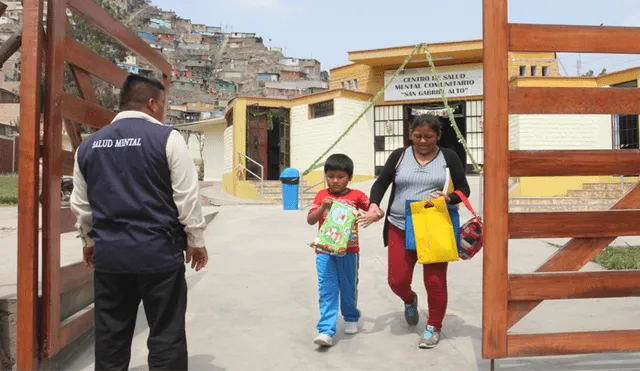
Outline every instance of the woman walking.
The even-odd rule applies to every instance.
[[[468,197],[470,190],[462,163],[455,151],[444,148],[440,148],[437,144],[442,134],[442,125],[438,118],[432,115],[416,116],[411,126],[411,137],[413,144],[406,148],[399,148],[391,154],[371,191],[369,212],[363,217],[361,223],[363,227],[381,219],[383,214],[379,206],[388,188],[392,186],[388,209],[383,232],[384,245],[388,247],[388,283],[393,292],[402,299],[405,305],[404,312],[407,323],[413,327],[419,323],[418,296],[411,287],[413,273],[417,258],[417,251],[405,250],[405,208],[406,200],[423,200],[442,196],[448,204],[457,204],[461,202],[460,197],[454,193],[446,194],[443,191],[447,178],[446,168],[449,168],[455,191],[460,191]],[[419,348],[433,348],[437,346],[447,305],[447,287],[446,278],[448,263],[423,264],[424,283],[427,293],[429,318],[422,338],[419,343]],[[426,206],[433,206],[430,201]]]

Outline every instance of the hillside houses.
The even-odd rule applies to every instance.
[[[122,15],[136,14],[129,21],[128,26],[155,51],[161,54],[173,67],[169,100],[174,108],[184,107],[184,111],[175,108],[171,120],[187,122],[195,118],[222,115],[229,99],[238,96],[288,98],[328,89],[327,79],[322,79],[319,61],[285,57],[279,47],[266,47],[261,37],[251,32],[228,32],[222,25],[199,23],[180,17],[175,11],[156,8],[147,0],[108,0]],[[20,1],[2,0],[8,5],[4,16],[0,18],[0,41],[7,41],[20,27],[23,9]],[[0,73],[0,87],[19,94],[20,78],[20,53],[18,52],[2,66]],[[144,60],[131,56],[115,64],[130,73],[159,77],[156,73]],[[216,14],[211,14],[212,21],[216,21]],[[197,106],[186,109],[193,104]]]
[[[140,14],[135,21],[139,36],[153,48],[164,56],[174,67],[171,84],[172,122],[182,120],[189,122],[195,117],[205,117],[207,111],[215,116],[223,114],[227,100],[237,95],[282,98],[289,98],[328,89],[328,81],[322,79],[319,61],[284,57],[281,47],[266,48],[262,39],[252,32],[236,32],[226,33],[221,26],[196,23],[189,19],[182,18],[172,11],[166,11],[156,8],[150,8]],[[199,103],[198,110],[176,109],[194,103]],[[135,66],[129,63],[121,66],[129,71],[135,71]]]

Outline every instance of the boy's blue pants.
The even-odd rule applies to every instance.
[[[359,253],[350,253],[341,257],[331,256],[326,254],[320,253],[316,255],[316,262],[318,277],[319,305],[320,309],[320,317],[317,327],[319,333],[333,336],[336,332],[336,328],[338,316],[338,305],[340,300],[340,308],[345,321],[350,322],[357,322],[360,318],[360,312],[357,308],[357,294],[359,259]]]

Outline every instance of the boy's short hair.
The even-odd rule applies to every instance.
[[[329,171],[343,171],[347,173],[350,179],[353,175],[354,169],[354,164],[352,160],[348,156],[344,154],[333,154],[326,159],[324,166],[324,170],[325,174]]]

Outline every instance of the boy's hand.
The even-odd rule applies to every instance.
[[[334,200],[333,198],[328,197],[324,199],[321,205],[321,206],[324,210],[328,210],[330,209],[332,204],[333,204]]]

